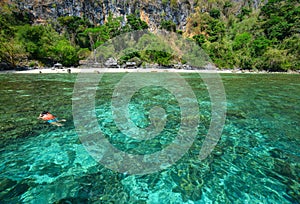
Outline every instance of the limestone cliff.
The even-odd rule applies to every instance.
[[[184,30],[187,22],[187,20],[191,13],[195,12],[196,7],[201,8],[202,13],[212,8],[218,7],[221,8],[226,2],[222,0],[221,1],[205,0],[146,0],[142,1],[132,0],[110,0],[112,1],[104,0],[59,0],[55,1],[51,0],[10,0],[11,3],[16,5],[19,9],[28,11],[33,14],[36,22],[51,19],[55,19],[61,16],[65,16],[70,15],[75,16],[86,17],[96,25],[105,23],[107,18],[110,13],[115,16],[122,17],[125,23],[126,21],[126,15],[133,13],[139,15],[142,20],[146,21],[150,28],[154,29],[158,28],[162,20],[171,20],[177,25],[177,29]],[[249,5],[255,8],[258,7],[262,0],[250,0],[246,1],[236,0],[230,0],[234,5],[239,7]]]

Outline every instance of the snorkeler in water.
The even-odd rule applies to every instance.
[[[38,119],[42,119],[42,120],[46,121],[52,125],[61,126],[62,126],[64,125],[59,122],[64,122],[67,120],[63,119],[60,120],[49,112],[48,111],[44,111],[39,115]]]

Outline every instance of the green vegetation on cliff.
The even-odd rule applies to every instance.
[[[188,23],[187,32],[187,36],[192,36],[195,41],[209,54],[213,61],[220,68],[263,69],[273,71],[283,71],[300,69],[300,62],[299,47],[300,38],[299,29],[300,24],[299,17],[300,11],[299,2],[292,0],[285,1],[281,0],[272,0],[257,10],[253,10],[249,7],[243,7],[237,16],[227,12],[233,5],[226,2],[222,8],[214,8],[208,13],[197,12],[193,14]]]
[[[300,36],[299,32],[300,26],[299,18],[300,14],[299,2],[295,0],[271,0],[259,9],[254,9],[249,6],[245,6],[236,11],[233,2],[229,1],[216,3],[211,2],[206,10],[202,8],[200,3],[196,4],[195,12],[190,15],[185,30],[177,30],[176,23],[171,20],[161,20],[159,28],[178,33],[193,40],[208,53],[214,63],[220,68],[263,69],[273,71],[283,71],[300,69]],[[3,4],[0,9],[0,61],[15,67],[19,65],[35,65],[52,66],[55,62],[59,62],[66,66],[77,66],[80,59],[85,59],[99,46],[109,40],[123,33],[139,30],[148,29],[148,24],[140,19],[138,13],[126,16],[126,24],[121,17],[114,18],[111,13],[103,25],[94,25],[85,18],[70,16],[60,17],[56,20],[33,24],[34,20],[32,15],[28,12]],[[118,60],[124,62],[133,58],[144,62],[155,63],[168,66],[173,62],[173,57],[166,53],[150,51],[142,53],[130,53]],[[166,5],[169,1],[164,1]]]

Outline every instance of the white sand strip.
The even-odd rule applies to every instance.
[[[36,69],[20,71],[2,71],[5,73],[29,74],[40,74],[61,73],[68,73],[68,69],[72,73],[117,73],[138,72],[169,72],[188,73],[200,73],[198,72],[205,73],[233,73],[233,71],[229,70],[193,70],[173,69],[168,69],[148,68],[127,69],[119,68],[86,68],[82,69],[78,68],[67,68],[63,69]]]
[[[58,69],[42,68],[40,69],[36,69],[20,71],[15,71],[11,70],[5,71],[0,71],[0,74],[15,74],[13,73],[20,74],[49,74],[53,73],[55,74],[66,73],[70,72],[68,71],[69,69],[71,73],[117,73],[138,72],[142,73],[145,72],[166,72],[187,73],[232,73],[236,74],[241,73],[247,73],[258,74],[258,73],[262,74],[266,73],[275,74],[299,74],[300,72],[300,71],[280,72],[255,71],[250,71],[252,72],[245,70],[246,71],[236,70],[195,70],[173,69],[169,69],[147,68],[128,69],[118,68],[70,68]]]

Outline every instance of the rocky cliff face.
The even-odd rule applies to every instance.
[[[56,1],[56,2],[48,0],[12,0],[11,2],[16,4],[19,9],[29,11],[34,15],[36,20],[56,19],[57,17],[69,15],[84,17],[85,16],[95,24],[103,24],[110,13],[117,17],[122,17],[126,22],[126,15],[131,14],[138,14],[142,20],[148,23],[149,27],[154,29],[157,28],[160,23],[161,19],[167,20],[171,20],[177,25],[179,29],[184,29],[188,17],[191,12],[193,12],[193,3],[187,0],[185,1],[174,1],[173,3],[167,0],[152,1],[150,0],[146,1],[128,0],[114,0],[110,1],[106,0],[76,0]]]
[[[215,2],[208,0],[145,0],[141,1],[135,0],[110,0],[112,1],[104,0],[66,0],[64,1],[60,0],[56,1],[50,0],[11,0],[11,3],[16,4],[19,9],[28,11],[32,13],[37,21],[51,19],[56,19],[57,17],[71,15],[75,16],[86,17],[95,24],[103,24],[110,13],[117,17],[122,17],[126,22],[126,15],[131,14],[136,14],[140,15],[140,18],[146,22],[152,30],[159,27],[161,20],[171,20],[176,24],[178,29],[184,30],[187,22],[189,15],[194,12],[196,6],[200,6],[204,11],[213,7],[224,4],[224,1]],[[264,0],[250,0],[246,1],[242,0],[231,0],[234,4],[238,3],[241,7],[246,4],[256,7]]]

